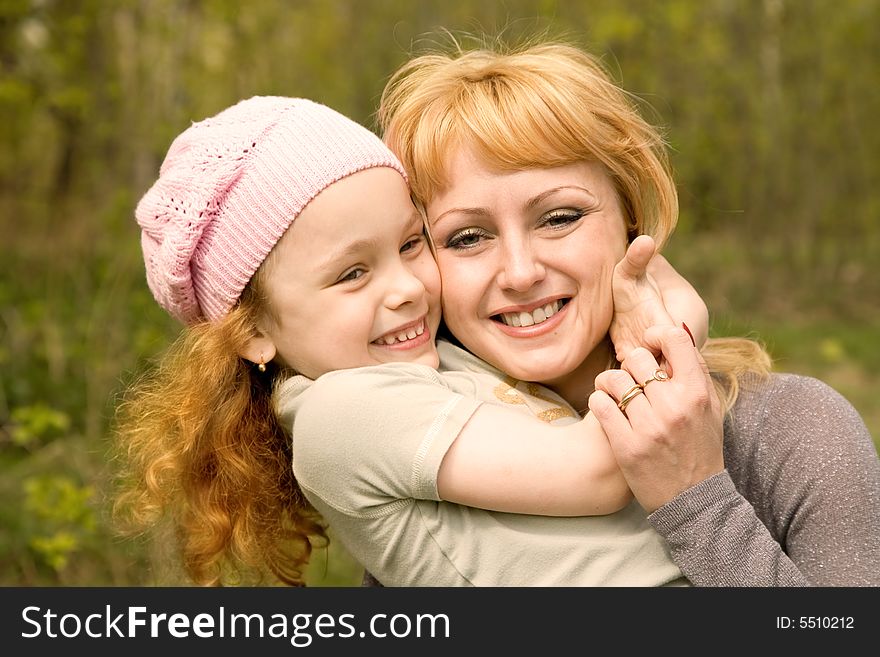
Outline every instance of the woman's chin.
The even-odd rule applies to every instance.
[[[533,382],[551,385],[572,375],[574,371],[578,369],[579,362],[554,362],[543,359],[536,359],[535,363],[521,360],[514,362],[500,362],[496,367],[517,380]]]
[[[581,389],[591,389],[596,375],[601,371],[607,368],[610,360],[610,352],[606,349],[598,347],[589,353],[573,353],[569,350],[542,349],[524,350],[517,352],[498,350],[492,355],[497,357],[493,360],[484,358],[498,369],[518,380],[539,383],[558,391],[572,389],[580,393]]]

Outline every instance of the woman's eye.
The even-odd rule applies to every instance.
[[[468,228],[457,232],[450,236],[446,242],[446,247],[453,249],[465,249],[472,248],[478,245],[482,239],[486,238],[486,233],[480,229],[474,228]]]
[[[540,226],[547,226],[551,228],[563,228],[581,219],[584,215],[585,211],[573,209],[558,209],[547,213],[542,218],[540,222]]]

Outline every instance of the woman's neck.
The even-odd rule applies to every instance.
[[[610,339],[606,339],[596,348],[578,368],[566,376],[550,381],[541,382],[559,395],[581,414],[585,415],[588,409],[588,398],[595,388],[595,378],[601,372],[617,366],[612,345]]]

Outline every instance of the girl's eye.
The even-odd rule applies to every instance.
[[[461,230],[454,233],[447,239],[445,246],[452,249],[463,250],[475,247],[484,239],[488,237],[486,232],[481,229],[472,227]]]
[[[562,228],[566,227],[582,218],[587,212],[577,209],[557,209],[547,213],[541,218],[540,225],[551,228]]]
[[[403,244],[403,245],[400,249],[400,253],[402,254],[414,251],[423,243],[424,237],[419,235],[418,237],[414,237]]]
[[[337,283],[340,283],[354,281],[360,278],[365,275],[366,271],[362,268],[356,267],[346,272],[343,276],[338,279]]]

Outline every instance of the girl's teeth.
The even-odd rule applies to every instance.
[[[406,331],[396,335],[390,335],[378,338],[375,342],[378,344],[391,345],[413,339],[424,333],[425,329],[424,323],[421,323],[416,327],[411,328]]]
[[[509,326],[520,327],[525,327],[530,326],[544,322],[558,312],[562,304],[558,301],[554,301],[536,309],[531,312],[507,313],[501,313],[502,322]]]

